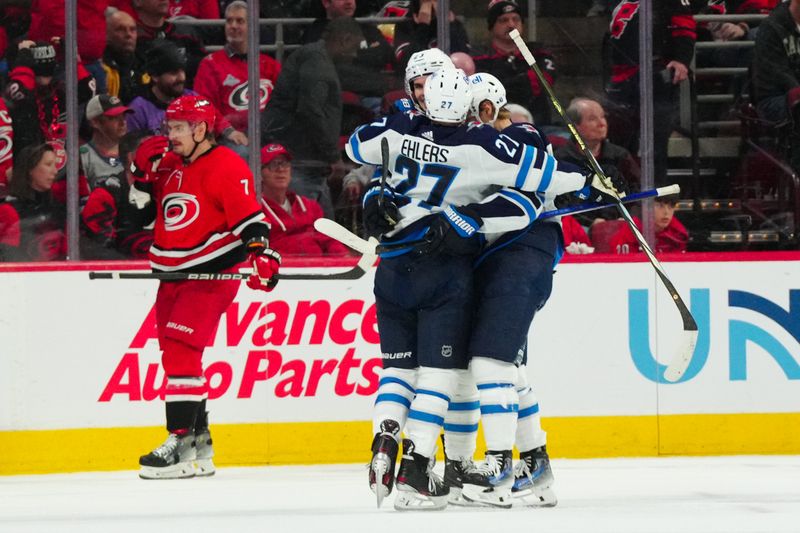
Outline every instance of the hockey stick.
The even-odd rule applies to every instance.
[[[381,175],[380,188],[378,200],[378,210],[380,214],[391,226],[395,226],[398,223],[385,211],[384,204],[384,192],[388,175],[389,157],[390,159],[388,140],[385,136],[381,140],[381,159],[382,163],[381,168]]]
[[[616,206],[622,217],[627,223],[671,297],[677,307],[683,321],[684,340],[681,351],[676,354],[667,366],[664,376],[668,382],[677,382],[685,372],[692,358],[698,335],[698,328],[694,318],[643,236],[635,224],[630,214],[621,201],[617,201]],[[514,40],[515,44],[538,79],[540,84],[545,90],[552,104],[565,123],[587,159],[592,169],[600,178],[604,185],[613,188],[611,181],[605,174],[592,153],[588,148],[580,135],[571,119],[567,116],[551,87],[538,66],[533,56],[518,31],[514,29],[509,32],[509,36]]]
[[[317,231],[344,244],[350,248],[362,254],[378,255],[384,252],[395,251],[399,249],[412,247],[427,242],[425,239],[396,243],[377,244],[377,240],[366,241],[331,219],[320,218],[315,221],[314,226]],[[544,212],[536,220],[552,218],[556,216],[588,212],[615,206],[616,204],[605,203],[601,204],[593,203],[584,203]],[[667,186],[631,194],[623,198],[623,202],[630,203],[647,198],[678,194],[681,190],[678,184]]]
[[[90,280],[99,279],[154,279],[166,281],[193,280],[246,280],[251,276],[250,272],[228,273],[198,273],[176,272],[115,272],[89,271]],[[375,256],[370,254],[363,254],[356,265],[347,271],[327,274],[277,274],[278,280],[315,280],[319,281],[332,280],[353,280],[360,279],[374,264]]]

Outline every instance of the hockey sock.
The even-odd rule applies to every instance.
[[[203,399],[200,403],[198,407],[197,415],[196,420],[194,425],[194,429],[195,433],[199,433],[208,429],[208,413],[206,410],[207,399]]]
[[[373,411],[373,435],[381,431],[381,423],[386,419],[396,420],[401,430],[405,425],[411,403],[415,395],[415,387],[417,376],[417,369],[385,368],[381,374]]]
[[[416,395],[411,404],[406,427],[406,435],[414,444],[416,453],[429,458],[435,453],[437,442],[455,385],[455,371],[428,367],[420,367],[418,371]]]
[[[480,405],[478,392],[469,370],[456,370],[457,380],[456,388],[444,419],[445,451],[449,459],[474,458],[477,434],[480,417]]]
[[[200,405],[207,396],[207,386],[204,377],[186,377],[168,376],[165,392],[167,431],[180,434],[193,430]]]
[[[539,405],[534,392],[528,383],[527,376],[527,370],[525,366],[521,365],[518,370],[517,390],[519,397],[519,408],[515,443],[518,449],[522,452],[528,451],[546,444],[546,432],[542,430],[539,409]]]
[[[480,398],[480,410],[487,450],[509,450],[513,448],[517,424],[518,400],[515,384],[517,377],[517,369],[515,365],[498,360],[482,357],[473,357],[470,365],[470,369],[475,380]]]

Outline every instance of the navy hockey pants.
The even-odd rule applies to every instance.
[[[400,368],[411,369],[421,366],[449,369],[467,369],[467,346],[472,315],[472,269],[471,258],[442,255],[420,255],[409,253],[396,257],[381,259],[376,272],[374,293],[376,298],[378,324],[384,368]]]

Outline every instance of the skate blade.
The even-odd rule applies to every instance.
[[[512,507],[512,498],[510,489],[506,488],[489,488],[469,487],[465,485],[461,497],[468,502],[472,506],[478,506],[508,509]]]
[[[195,476],[200,477],[204,477],[213,476],[216,470],[212,459],[199,459],[195,461],[194,468]]]
[[[399,511],[436,511],[444,509],[448,505],[447,495],[439,496],[428,496],[419,493],[409,487],[410,490],[403,490],[398,487],[397,495],[394,502],[394,508]]]
[[[377,506],[379,508],[381,507],[383,499],[391,493],[391,489],[382,483],[383,478],[389,471],[390,460],[386,454],[378,453],[374,458],[370,466],[371,469],[374,474],[376,482],[370,485],[371,490],[375,493]]]
[[[151,480],[162,479],[180,479],[191,478],[195,476],[195,472],[193,462],[182,462],[177,464],[166,467],[160,467],[140,466],[139,477],[143,479]]]
[[[558,502],[556,495],[552,489],[538,489],[535,491],[529,488],[523,490],[512,492],[512,501],[514,506],[527,507],[555,507]]]

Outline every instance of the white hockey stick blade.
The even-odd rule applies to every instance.
[[[344,227],[331,219],[321,218],[314,221],[314,226],[317,231],[333,239],[338,241],[363,255],[376,256],[376,247],[379,241],[372,239],[369,241],[363,239],[354,234]]]
[[[698,329],[683,331],[682,349],[678,351],[671,362],[668,365],[664,373],[664,378],[667,382],[674,383],[680,380],[686,371],[692,359],[697,341],[698,337]]]

